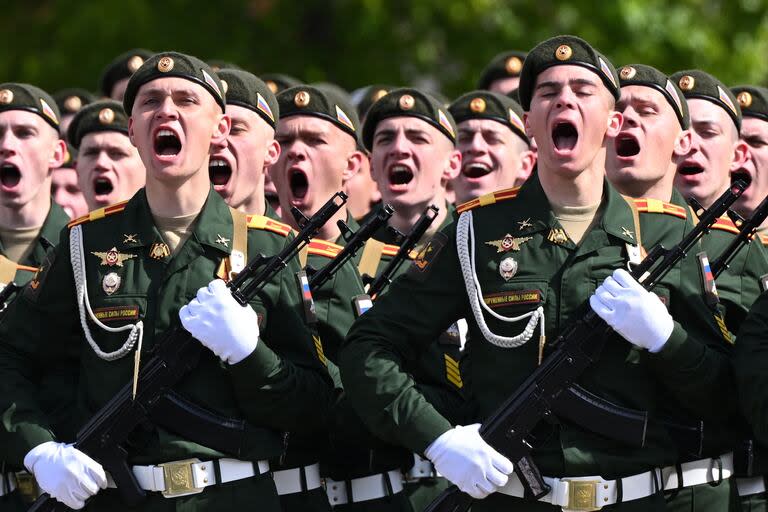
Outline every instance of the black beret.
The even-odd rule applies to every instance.
[[[41,89],[30,84],[18,83],[4,83],[0,85],[0,112],[15,110],[25,110],[39,115],[54,128],[58,133],[60,121],[60,113],[57,104],[49,94]]]
[[[380,84],[374,84],[357,89],[351,93],[351,100],[353,104],[357,109],[358,114],[361,119],[363,119],[372,105],[379,99],[391,91],[398,87],[395,86]]]
[[[450,113],[440,102],[432,96],[419,90],[411,88],[401,88],[392,91],[375,102],[369,110],[363,128],[363,144],[371,152],[376,128],[380,121],[393,117],[416,117],[434,126],[455,145],[456,139],[456,124]]]
[[[69,126],[67,133],[67,138],[74,147],[79,149],[83,138],[87,134],[96,132],[115,131],[128,135],[128,117],[125,113],[122,106],[119,102],[112,100],[102,100],[90,104],[82,108],[75,116]]]
[[[280,92],[277,96],[280,111],[281,119],[285,119],[294,116],[308,116],[319,117],[332,123],[353,137],[359,143],[360,122],[355,110],[344,98],[337,95],[332,90],[305,85],[300,85]]]
[[[217,74],[221,69],[243,70],[241,66],[229,61],[218,59],[208,59],[207,63]]]
[[[303,84],[303,82],[296,78],[285,74],[273,73],[261,74],[261,78],[275,95],[287,89]]]
[[[739,131],[741,126],[742,113],[735,96],[725,85],[712,75],[700,70],[686,70],[677,72],[670,76],[670,79],[678,85],[686,99],[702,99],[707,100],[723,108],[733,121]]]
[[[186,79],[204,87],[214,98],[225,112],[225,102],[223,88],[217,74],[203,61],[195,57],[175,52],[161,52],[149,58],[130,78],[123,101],[124,111],[130,115],[137,92],[141,86],[156,79],[168,77],[177,77]]]
[[[477,86],[478,89],[489,89],[493,81],[501,79],[519,76],[521,72],[527,53],[520,51],[506,51],[496,55],[484,69],[481,74]]]
[[[688,109],[687,102],[683,93],[675,83],[665,74],[653,67],[641,64],[624,65],[619,71],[620,87],[635,85],[645,86],[656,90],[661,93],[672,107],[681,125],[684,130],[690,128],[690,117]]]
[[[528,144],[529,140],[525,132],[523,121],[523,111],[519,104],[507,96],[484,90],[478,90],[462,95],[449,106],[449,111],[457,124],[470,119],[489,119],[500,123],[507,127],[524,140]]]
[[[741,109],[742,117],[755,117],[768,122],[768,89],[761,87],[743,85],[730,88],[733,94],[734,94]]]
[[[279,107],[276,97],[269,87],[260,79],[251,73],[241,70],[224,68],[218,72],[225,94],[227,104],[241,106],[252,110],[261,116],[273,129],[279,119]]]
[[[574,65],[584,67],[598,75],[616,100],[620,99],[619,79],[614,67],[608,59],[583,40],[575,36],[569,35],[562,35],[544,41],[533,48],[526,58],[521,72],[519,90],[520,103],[524,110],[529,110],[531,100],[538,75],[548,68],[559,65]]]
[[[144,49],[134,49],[120,55],[113,60],[103,71],[99,81],[99,89],[104,97],[110,97],[114,86],[120,79],[129,78],[140,68],[144,61],[152,56],[152,52]]]
[[[53,97],[62,115],[75,114],[84,106],[97,100],[96,96],[84,89],[76,88],[67,88],[54,93]]]

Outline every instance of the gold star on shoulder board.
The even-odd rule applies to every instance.
[[[230,242],[230,239],[229,239],[217,234],[216,244],[217,243],[224,245],[226,247],[228,247],[228,243]]]
[[[519,251],[522,244],[532,239],[532,237],[524,237],[518,238],[506,233],[503,239],[484,242],[487,245],[493,246],[497,248],[497,253],[501,253],[511,251]]]
[[[634,238],[633,235],[632,231],[631,231],[625,227],[622,227],[622,234],[630,238]]]

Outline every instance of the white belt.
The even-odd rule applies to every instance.
[[[399,493],[403,490],[402,473],[398,470],[391,470],[385,473],[380,473],[365,477],[357,478],[345,481],[336,481],[326,477],[326,490],[330,504],[333,506],[350,503],[354,503],[381,498]],[[350,488],[346,487],[349,482]]]
[[[252,477],[269,471],[269,461],[260,461],[254,462],[223,458],[213,461],[201,461],[197,459],[190,459],[149,466],[133,466],[132,471],[140,487],[145,490],[162,493],[164,497],[169,498],[201,493],[206,487]],[[215,464],[219,464],[220,482],[216,477]],[[109,477],[108,482],[109,487],[116,487],[113,481]]]
[[[763,493],[766,491],[765,478],[764,476],[756,476],[758,477],[742,478],[735,478],[739,496],[744,497]]]
[[[307,466],[277,471],[273,472],[273,476],[277,490],[278,495],[287,495],[316,489],[322,486],[319,463],[317,463]],[[302,485],[302,470],[305,478],[303,487]]]
[[[659,492],[659,472],[649,471],[643,473],[615,480],[605,480],[599,476],[560,478],[544,477],[544,481],[551,487],[551,491],[538,500],[561,507],[565,511],[579,511],[598,510],[602,507],[618,503],[618,486],[620,481],[622,493],[621,502],[627,502],[647,497]],[[516,474],[511,474],[508,483],[498,491],[503,494],[520,498],[524,497],[524,488]]]
[[[733,454],[730,452],[718,457],[698,460],[681,464],[682,486],[678,480],[678,470],[676,466],[669,466],[662,469],[663,482],[665,491],[674,491],[675,489],[684,488],[707,483],[715,483],[730,478],[733,474],[734,470],[733,461]]]
[[[414,464],[405,474],[405,478],[407,482],[417,481],[423,478],[433,478],[437,476],[441,476],[436,470],[433,464],[430,460],[423,458],[417,454],[414,454]]]

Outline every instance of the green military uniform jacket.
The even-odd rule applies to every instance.
[[[459,317],[469,321],[471,398],[476,406],[478,421],[488,416],[538,365],[537,337],[517,348],[501,348],[485,340],[471,311],[456,248],[456,228],[452,226],[435,236],[421,261],[394,283],[373,309],[354,324],[341,354],[340,368],[353,404],[376,434],[420,452],[452,425],[422,397],[403,368],[417,360],[428,344]],[[628,263],[628,245],[635,245],[633,213],[626,201],[605,181],[600,221],[585,235],[579,246],[556,235],[562,228],[554,216],[536,174],[522,186],[514,198],[474,210],[476,271],[485,301],[503,316],[516,316],[543,306],[549,341],[585,312],[585,302],[604,279]],[[593,392],[622,405],[655,413],[670,392],[696,410],[733,400],[725,376],[728,371],[727,349],[712,348],[720,334],[711,313],[705,308],[700,293],[683,284],[695,282],[696,265],[683,265],[673,270],[655,290],[666,302],[675,318],[686,318],[686,328],[676,322],[671,337],[657,355],[637,348],[615,334],[607,342],[600,360],[582,376],[580,383]],[[631,475],[675,461],[675,452],[666,431],[656,424],[649,427],[645,449],[633,449],[595,434],[583,426],[563,421],[533,453],[543,474],[554,476],[600,475],[606,478]],[[484,318],[492,332],[509,337],[521,333],[528,320],[505,324],[486,314]],[[651,247],[668,236],[665,229],[641,217],[643,246]],[[520,239],[519,251],[499,252],[499,247],[485,242],[500,242],[507,232]],[[500,273],[499,263],[510,256],[517,261],[516,275],[506,281]],[[672,238],[680,241],[686,228],[682,220]]]
[[[171,258],[153,221],[144,190],[140,190],[130,201],[89,214],[92,221],[79,223],[82,228],[87,291],[94,314],[112,328],[142,319],[144,326],[142,357],[145,361],[166,330],[178,324],[178,310],[196,296],[197,290],[216,278],[232,249],[233,223],[230,211],[221,198],[212,190],[195,224],[193,233]],[[203,350],[198,367],[176,385],[176,390],[195,403],[225,416],[244,418],[252,425],[238,459],[257,460],[278,456],[283,452],[283,432],[317,429],[332,398],[332,384],[309,330],[304,326],[295,275],[299,265],[291,263],[251,301],[260,321],[260,341],[253,353],[237,365],[225,365],[209,350]],[[133,355],[109,363],[99,358],[84,338],[76,300],[68,231],[63,231],[59,245],[48,253],[44,266],[0,323],[0,409],[3,415],[3,426],[14,441],[10,460],[18,464],[33,446],[59,437],[35,392],[37,380],[58,365],[78,365],[79,380],[75,393],[78,407],[71,413],[81,424],[105,404],[120,388],[133,379]],[[203,445],[184,439],[158,426],[128,454],[130,464],[150,464],[195,457],[203,460],[225,456]],[[259,216],[249,220],[248,238],[248,254],[276,254],[289,240],[289,227]],[[98,346],[109,353],[123,345],[127,333],[106,333],[88,318],[87,322]],[[121,264],[110,264],[103,254],[115,247]],[[117,274],[118,286],[113,286],[116,279],[104,280],[108,274]]]

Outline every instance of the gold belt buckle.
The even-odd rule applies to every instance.
[[[171,498],[201,493],[205,487],[195,487],[192,465],[201,462],[198,458],[190,459],[160,464],[158,466],[163,468],[164,479],[165,483],[165,489],[161,494],[167,498]]]
[[[25,472],[19,472],[15,474],[18,492],[25,503],[33,503],[41,493],[36,481],[32,474]]]
[[[567,480],[569,484],[569,494],[568,505],[562,509],[569,511],[588,512],[601,510],[602,506],[597,503],[598,486],[601,482],[594,480]]]

